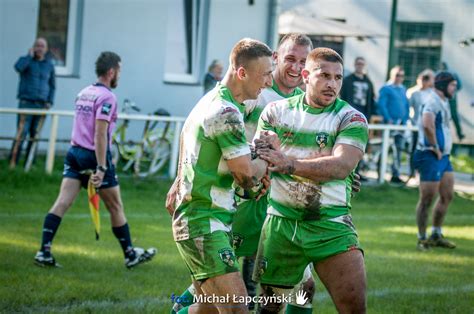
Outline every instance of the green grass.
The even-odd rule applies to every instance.
[[[474,158],[471,157],[467,155],[459,155],[457,156],[452,156],[450,157],[455,171],[473,174],[474,172]]]
[[[95,313],[167,313],[170,308],[170,295],[179,293],[189,285],[189,275],[172,239],[170,219],[164,207],[164,200],[170,181],[152,179],[144,181],[131,178],[121,178],[122,195],[134,243],[139,246],[157,246],[159,251],[155,260],[131,271],[123,267],[123,257],[116,240],[111,233],[108,216],[102,204],[101,214],[102,224],[101,240],[95,242],[93,227],[89,217],[85,190],[80,196],[63,220],[54,243],[54,254],[64,269],[44,269],[33,266],[33,257],[39,246],[43,218],[55,199],[61,178],[58,170],[51,176],[44,175],[41,168],[26,174],[19,170],[8,172],[5,162],[0,163],[0,273],[0,312]],[[354,200],[353,216],[365,251],[368,282],[368,313],[472,313],[474,308],[474,217],[472,210],[474,203],[472,195],[456,196],[447,215],[445,233],[459,245],[455,250],[436,249],[426,253],[415,251],[416,237],[414,207],[417,200],[417,190],[386,186],[366,187]],[[336,313],[331,301],[322,285],[317,283],[316,313]]]

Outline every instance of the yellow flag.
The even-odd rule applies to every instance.
[[[92,183],[90,179],[89,178],[87,192],[88,190],[88,200],[91,217],[95,228],[96,240],[99,240],[100,228],[100,222],[99,207],[100,199],[99,195],[96,190],[95,186]]]

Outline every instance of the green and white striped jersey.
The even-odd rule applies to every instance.
[[[225,161],[249,154],[250,150],[246,140],[243,117],[244,106],[235,101],[227,87],[218,84],[215,88],[204,96],[194,108],[186,120],[180,138],[180,153],[179,158],[177,207],[173,219],[173,233],[175,241],[185,240],[213,232],[217,230],[230,231],[233,215],[235,211],[234,192],[232,185],[234,180]]]
[[[260,132],[267,130],[275,132],[281,141],[281,150],[288,156],[298,159],[311,159],[331,155],[333,147],[337,144],[346,144],[354,146],[364,151],[368,138],[368,128],[366,119],[361,113],[342,100],[338,99],[331,105],[322,109],[314,108],[304,103],[305,93],[297,96],[271,103],[263,111],[259,119],[257,131],[255,136],[258,137]],[[271,190],[269,197],[269,205],[267,213],[298,220],[309,220],[331,218],[348,214],[351,206],[350,201],[352,179],[350,175],[344,180],[336,180],[320,184],[308,179],[293,175],[273,173]]]
[[[289,94],[284,94],[278,87],[274,80],[272,87],[263,89],[256,100],[250,100],[244,101],[245,107],[245,112],[244,116],[246,135],[248,141],[252,141],[254,137],[257,127],[259,118],[262,112],[267,105],[268,104],[275,101],[292,97],[304,93],[302,89],[296,88],[293,92]]]

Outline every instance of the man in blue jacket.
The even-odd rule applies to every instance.
[[[396,66],[391,69],[389,81],[380,89],[379,96],[378,106],[386,124],[401,125],[405,125],[409,117],[409,103],[406,94],[406,89],[403,83],[405,72],[400,66]],[[394,140],[397,150],[392,162],[392,174],[391,183],[402,183],[399,174],[401,152],[404,144],[403,132],[398,131],[393,133]]]
[[[47,56],[48,46],[47,41],[43,38],[38,38],[35,42],[33,48],[29,49],[28,55],[19,58],[14,67],[20,76],[18,92],[19,106],[20,109],[47,109],[52,107],[55,90],[55,72],[53,63]],[[34,139],[43,120],[43,116],[35,115],[19,115],[17,123],[17,134],[12,146],[10,162],[10,166],[13,167],[17,164],[21,154],[22,146],[24,140],[27,135],[32,139]],[[28,155],[34,141],[28,141],[27,154]]]

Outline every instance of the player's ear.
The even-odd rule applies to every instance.
[[[303,78],[303,82],[306,84],[308,84],[309,76],[310,73],[309,70],[305,69],[304,68],[301,72],[301,74]]]
[[[242,80],[246,78],[247,74],[245,68],[242,66],[241,66],[236,70],[238,78]]]
[[[278,64],[278,53],[277,51],[273,51],[272,56],[272,57],[274,64]]]

